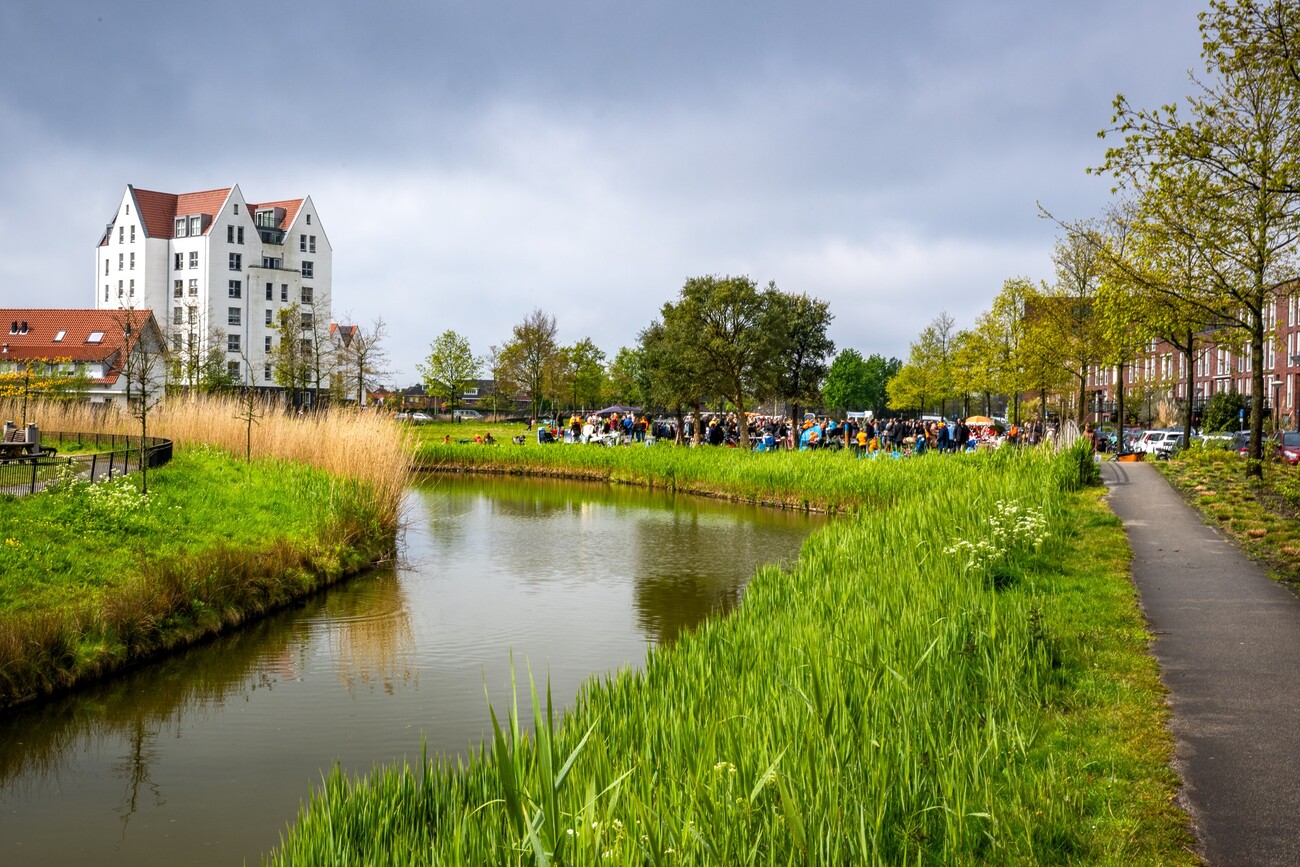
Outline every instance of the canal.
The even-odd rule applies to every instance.
[[[0,722],[0,865],[208,865],[255,864],[275,846],[313,787],[336,765],[360,775],[379,764],[418,760],[423,741],[431,754],[465,754],[487,735],[487,694],[499,709],[508,701],[511,657],[522,685],[530,668],[541,685],[549,678],[557,701],[569,702],[590,676],[641,664],[648,646],[670,642],[704,618],[734,608],[759,563],[791,562],[820,518],[633,489],[547,480],[442,476],[413,486],[405,502],[399,564],[358,577],[248,628],[58,700],[7,712]]]

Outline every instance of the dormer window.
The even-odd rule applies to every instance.
[[[189,232],[190,236],[198,236],[202,234],[202,217],[197,215],[189,217]]]
[[[174,225],[174,236],[178,238],[188,237],[188,218],[184,217],[176,217]]]

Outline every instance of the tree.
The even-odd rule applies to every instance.
[[[1201,19],[1202,55],[1208,78],[1194,80],[1196,93],[1186,100],[1190,119],[1183,120],[1176,104],[1153,110],[1133,108],[1122,94],[1116,97],[1113,126],[1101,134],[1119,138],[1096,171],[1113,176],[1118,187],[1138,192],[1146,217],[1184,238],[1206,280],[1178,292],[1182,301],[1203,302],[1225,317],[1226,326],[1243,332],[1251,363],[1251,441],[1247,475],[1261,476],[1264,387],[1264,354],[1272,305],[1292,274],[1296,240],[1300,235],[1300,80],[1296,59],[1300,54],[1300,8],[1287,0],[1215,0]]]
[[[701,436],[700,411],[705,388],[706,377],[700,366],[701,358],[694,348],[695,335],[682,317],[675,317],[664,322],[656,321],[639,333],[639,352],[643,382],[643,395],[646,402],[664,407],[673,413],[676,420],[677,442],[681,442],[685,429],[685,409],[690,408],[694,413],[696,421],[692,434],[693,441],[698,445]]]
[[[390,374],[386,367],[390,360],[384,345],[387,336],[386,322],[379,316],[366,329],[359,326],[339,326],[337,337],[339,367],[347,394],[355,394],[357,407],[365,407],[368,393],[380,387],[380,379]]]
[[[877,417],[885,414],[888,404],[888,384],[899,372],[903,366],[900,359],[892,357],[887,360],[879,354],[871,354],[866,360],[866,369],[868,382],[869,396],[868,406]]]
[[[592,408],[598,405],[604,390],[605,378],[605,355],[590,338],[585,338],[572,345],[561,350],[561,376],[565,383],[572,408]]]
[[[901,410],[916,409],[921,412],[936,405],[942,415],[947,399],[953,395],[952,354],[956,335],[954,319],[944,311],[930,323],[910,346],[908,361],[890,382],[887,390],[889,407]]]
[[[302,336],[301,307],[295,302],[288,307],[280,310],[276,329],[278,337],[269,356],[271,363],[274,382],[289,392],[289,406],[296,408],[302,406],[302,396],[310,386],[312,370],[313,351],[312,342]]]
[[[739,419],[740,447],[748,450],[749,442],[746,410],[752,397],[770,392],[775,386],[778,374],[781,327],[778,316],[783,308],[774,282],[761,291],[749,277],[706,277],[688,278],[682,289],[678,303],[666,303],[661,311],[667,333],[694,336],[686,346],[673,339],[674,349],[693,357],[694,365],[732,404]]]
[[[115,313],[116,324],[120,327],[124,338],[120,365],[121,375],[125,380],[128,411],[140,424],[139,462],[142,495],[148,496],[147,473],[149,460],[148,437],[148,422],[152,411],[162,398],[166,363],[166,347],[164,338],[151,312],[124,308]]]
[[[556,338],[557,330],[555,317],[535,308],[525,319],[513,328],[511,339],[506,343],[501,352],[502,372],[506,381],[518,392],[526,392],[529,396],[531,418],[541,417],[541,409],[548,389],[554,381],[560,355]]]
[[[433,341],[425,361],[417,366],[427,393],[445,400],[454,417],[461,396],[478,375],[482,362],[472,352],[469,340],[449,328]]]
[[[775,310],[773,318],[784,326],[776,386],[778,397],[793,405],[792,418],[801,418],[804,406],[816,403],[820,395],[821,385],[828,372],[828,360],[836,348],[826,333],[833,316],[827,302],[802,294],[798,295],[779,293],[771,299],[779,309]]]
[[[871,376],[867,362],[856,349],[846,348],[838,353],[829,368],[822,391],[827,408],[838,411],[865,410],[872,406],[874,396],[872,387]]]
[[[621,347],[607,368],[605,379],[607,390],[606,394],[609,403],[625,403],[648,408],[653,401],[650,396],[650,385],[643,352],[640,347]]]

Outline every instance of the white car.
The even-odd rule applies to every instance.
[[[482,419],[483,417],[482,413],[471,409],[464,409],[454,411],[454,417],[457,419],[463,419],[476,421]]]
[[[410,413],[409,420],[411,423],[420,424],[429,423],[433,421],[432,417],[425,413],[419,411]]]

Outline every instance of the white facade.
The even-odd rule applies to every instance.
[[[332,249],[310,197],[265,203],[247,203],[237,185],[230,188],[178,195],[137,189],[129,184],[96,250],[96,309],[149,308],[167,334],[172,354],[203,353],[213,341],[224,350],[228,367],[244,385],[272,386],[270,349],[279,338],[280,311],[298,302],[304,323],[318,321],[327,328],[331,317]]]

